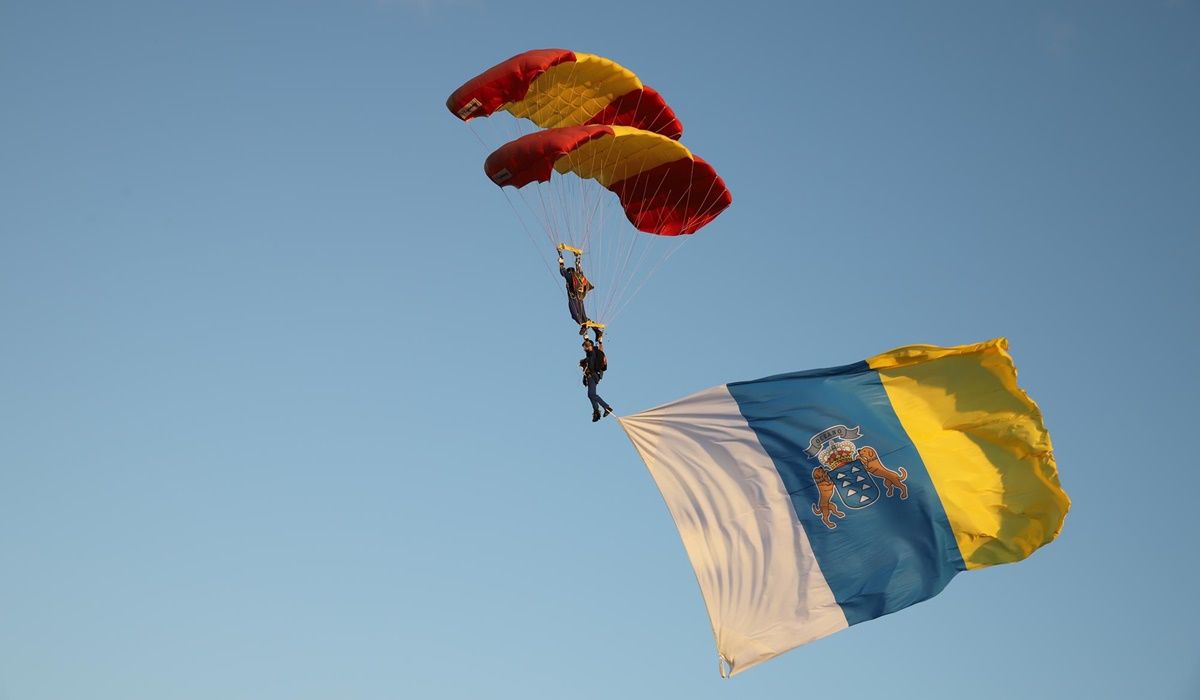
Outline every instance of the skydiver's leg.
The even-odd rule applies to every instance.
[[[593,378],[589,376],[587,379],[587,395],[591,403],[594,412],[599,412],[599,397],[596,391],[597,384]]]
[[[583,324],[588,320],[583,302],[582,300],[569,297],[569,308],[571,316],[576,323]]]
[[[596,390],[597,386],[597,380],[593,377],[589,376],[588,381],[588,396],[592,403],[593,409],[597,413],[601,407],[608,413],[612,413],[612,408],[599,396]]]
[[[596,422],[600,420],[601,416],[600,409],[598,403],[598,396],[595,390],[596,384],[589,376],[586,380],[588,392],[588,397],[592,406],[592,422]]]
[[[582,336],[586,334],[586,323],[588,320],[582,299],[577,299],[569,297],[569,307],[573,320],[580,325],[580,329],[579,334]]]

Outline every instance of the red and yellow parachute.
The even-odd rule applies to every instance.
[[[683,126],[658,92],[642,83],[636,74],[604,57],[561,49],[543,49],[525,52],[500,63],[462,85],[447,100],[448,109],[464,121],[504,110],[519,118],[527,118],[542,129],[592,124],[629,126],[658,133],[676,140],[682,135]]]
[[[559,246],[584,251],[583,267],[596,289],[587,299],[588,317],[608,324],[689,235],[711,223],[732,201],[730,192],[714,168],[679,142],[684,126],[659,93],[644,84],[637,75],[608,58],[561,49],[543,49],[521,53],[490,68],[456,89],[446,102],[448,109],[472,128],[481,141],[506,142],[486,157],[485,172],[491,180],[522,201],[515,208],[525,230],[540,229],[546,236],[543,256],[557,287],[562,283],[552,261]],[[511,132],[498,140],[484,139],[475,125],[497,126],[494,119],[475,120],[507,111],[515,120],[502,121]],[[530,122],[541,130],[526,133]]]
[[[622,126],[576,126],[539,131],[510,142],[491,154],[485,162],[485,172],[497,185],[521,188],[530,183],[550,181],[553,173],[572,173],[581,178],[594,180],[617,196],[628,219],[638,231],[666,236],[693,233],[711,221],[731,203],[731,196],[723,181],[712,167],[680,143],[653,132]]]

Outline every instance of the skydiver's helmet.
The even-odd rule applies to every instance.
[[[829,470],[836,469],[856,459],[858,450],[852,441],[835,439],[819,451],[817,455],[818,461]]]

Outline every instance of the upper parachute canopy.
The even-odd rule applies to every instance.
[[[542,129],[596,124],[627,126],[654,132],[672,139],[680,138],[684,128],[659,93],[642,83],[634,73],[607,58],[561,49],[544,49],[524,52],[496,65],[462,85],[446,100],[449,110],[464,121],[504,110],[520,118],[527,118]]]
[[[630,127],[590,125],[548,129],[527,135],[506,144],[491,154],[485,162],[485,172],[497,185],[522,187],[532,182],[548,182],[553,172],[573,173],[582,178],[593,179],[617,195],[629,221],[640,231],[667,236],[693,233],[714,219],[731,203],[731,196],[723,181],[711,166],[678,142],[659,134]]]

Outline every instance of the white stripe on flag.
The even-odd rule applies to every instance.
[[[695,571],[713,628],[718,651],[733,675],[795,647],[847,627],[847,621],[824,578],[779,473],[726,387],[722,385],[620,420],[663,495]]]

